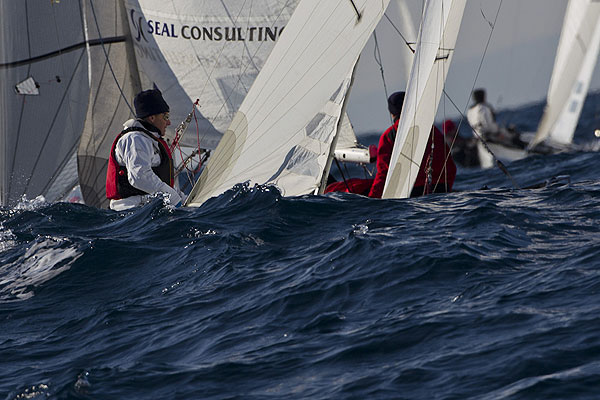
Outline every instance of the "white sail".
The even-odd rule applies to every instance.
[[[233,122],[209,161],[188,199],[187,205],[198,206],[211,197],[222,193],[238,183],[275,184],[285,196],[315,192],[318,187],[329,154],[349,82],[348,75],[354,66],[361,51],[387,6],[389,0],[327,0],[302,0],[296,9],[286,28],[234,118]]]
[[[400,24],[404,37],[409,43],[414,50],[417,34],[417,33],[411,12],[408,6],[408,0],[397,0],[398,10],[398,15],[400,20]],[[409,46],[405,45],[399,47],[400,56],[401,54],[402,69],[405,73],[404,79],[408,81],[413,59],[413,52]]]
[[[548,138],[553,142],[560,144],[571,144],[573,136],[590,83],[591,78],[598,56],[600,41],[600,2],[593,0],[571,0],[568,5],[564,20],[547,97],[547,103],[535,137],[528,147],[532,148]]]
[[[73,162],[77,145],[84,120],[88,90],[87,65],[81,10],[79,2],[50,2],[2,1],[1,5],[0,24],[0,206],[14,205],[24,194],[30,199],[42,194],[48,201],[55,201],[68,192],[77,182],[77,172]]]
[[[345,112],[342,117],[342,123],[340,129],[338,140],[336,144],[336,149],[346,149],[356,147],[358,143],[353,127],[349,118]]]
[[[141,73],[161,90],[165,99],[170,106],[172,121],[182,121],[192,109],[193,102],[199,98],[199,116],[200,147],[214,149],[232,120],[241,103],[288,21],[299,0],[271,0],[249,1],[230,0],[220,1],[179,0],[167,2],[160,0],[125,0],[138,65]],[[183,142],[196,147],[197,136],[187,134]]]
[[[429,0],[426,5],[418,39],[405,99],[398,127],[390,164],[382,198],[408,198],[417,176],[443,89],[448,69],[454,52],[454,48],[461,22],[466,0]]]

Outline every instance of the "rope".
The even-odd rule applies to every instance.
[[[402,39],[409,49],[410,49],[413,54],[415,53],[415,49],[410,45],[415,43],[408,42],[401,32],[395,25],[393,22],[385,12],[384,15],[385,17]]]
[[[93,0],[89,0],[90,2],[92,12],[95,24],[98,32],[99,38],[102,44],[102,48],[108,65],[114,80],[120,92],[121,96],[124,100],[133,115],[135,115],[134,111],[123,91],[114,71],[107,52],[104,44],[104,40],[101,33],[95,10],[93,3]]]
[[[383,84],[385,95],[385,99],[387,102],[388,94],[387,85],[386,83],[383,65],[378,41],[376,31],[374,31],[373,34],[375,44],[374,53],[374,57],[375,61],[379,67],[380,69]]]
[[[339,170],[343,180],[349,193],[351,193],[351,190],[348,184],[341,167],[338,160],[335,157],[334,159]]]

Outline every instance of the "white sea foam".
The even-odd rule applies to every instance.
[[[43,237],[32,243],[25,253],[17,259],[0,267],[0,301],[6,301],[18,299],[27,299],[33,296],[35,288],[64,272],[69,270],[71,266],[82,254],[77,248],[66,239],[49,237]]]

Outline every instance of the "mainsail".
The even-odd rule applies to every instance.
[[[88,90],[87,65],[81,7],[79,2],[54,2],[2,1],[1,5],[0,25],[0,206],[12,205],[24,195],[30,198],[42,195],[49,201],[59,200],[78,182],[74,157],[84,120]]]
[[[383,193],[383,198],[408,198],[417,176],[433,123],[437,108],[442,94],[447,73],[452,57],[465,6],[466,0],[429,0],[426,5],[420,30],[405,99],[399,122],[395,143]]]
[[[171,120],[182,121],[190,111],[195,100],[199,98],[200,147],[214,149],[232,120],[241,103],[284,28],[299,0],[217,1],[178,0],[167,2],[160,0],[125,0],[139,70],[147,79],[158,87],[171,107]],[[186,141],[195,146],[197,138],[189,135]]]
[[[548,138],[552,142],[565,145],[571,144],[574,133],[590,83],[593,71],[597,61],[600,44],[600,2],[596,0],[571,0],[568,5],[564,20],[547,97],[546,106],[536,134],[528,148],[532,148]]]
[[[363,47],[386,9],[389,0],[302,0],[296,9],[285,30],[247,95],[189,197],[187,205],[198,206],[209,198],[220,194],[241,182],[276,185],[285,196],[312,193],[317,190],[328,159],[350,80],[349,76]]]

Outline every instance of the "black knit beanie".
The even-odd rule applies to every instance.
[[[405,95],[405,92],[401,91],[400,92],[396,92],[390,95],[388,99],[388,108],[389,112],[395,116],[399,116],[402,109],[402,107]]]
[[[152,115],[164,113],[170,110],[168,105],[163,98],[160,90],[156,89],[143,91],[137,94],[134,100],[134,105],[137,118],[145,118]]]

